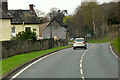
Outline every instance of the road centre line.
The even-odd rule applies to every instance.
[[[80,64],[82,64],[82,60],[80,60]]]
[[[58,51],[51,54],[45,56],[35,61],[24,68],[13,76],[10,80],[12,80],[18,76],[22,73],[27,69],[36,63],[50,56],[62,51],[67,50],[65,49]]]
[[[80,68],[82,68],[82,64],[80,64]]]
[[[93,43],[92,45],[89,49],[88,47],[88,50],[84,50],[86,51],[82,54],[80,61],[80,72],[82,76],[82,80],[85,80],[85,77],[84,76],[82,67],[83,63],[83,59],[85,55],[88,51],[89,50],[95,46],[94,45]]]
[[[83,80],[86,80],[84,79],[86,78],[82,77]]]
[[[83,75],[83,71],[84,70],[80,69],[81,74]]]
[[[84,55],[83,57],[82,55],[81,60],[83,60]]]

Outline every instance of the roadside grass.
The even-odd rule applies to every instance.
[[[120,37],[119,37],[115,39],[114,39],[112,43],[111,44],[112,46],[119,55],[120,55],[120,51],[119,53],[120,47],[119,48],[120,44],[119,41],[120,43]]]
[[[112,37],[109,36],[109,37],[104,38],[100,40],[89,40],[88,43],[105,43],[112,42],[109,44],[111,44],[113,48],[117,53],[118,54],[120,55],[120,50],[119,52],[120,48],[120,47],[117,46],[120,46],[120,42],[119,44],[120,40],[120,37],[118,37],[113,40],[112,41]]]
[[[87,44],[88,43],[104,43],[111,42],[111,37],[107,37],[99,40],[97,40],[93,39],[95,40],[91,39],[93,40],[88,40]]]
[[[33,52],[26,54],[15,55],[15,56],[5,59],[1,61],[0,62],[2,62],[2,75],[4,75],[10,71],[25,63],[31,60],[43,55],[57,50],[70,47],[71,46],[63,46],[61,47],[57,47],[55,48],[42,51]]]

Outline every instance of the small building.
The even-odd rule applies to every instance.
[[[43,31],[47,26],[50,22],[45,22],[47,23],[42,23],[39,27],[39,39],[43,39],[42,34]]]
[[[11,40],[14,36],[15,38],[16,34],[22,31],[29,30],[36,32],[36,33],[38,37],[36,38],[39,38],[39,27],[41,23],[40,22],[37,15],[36,14],[34,10],[34,5],[32,4],[29,5],[29,8],[31,9],[27,10],[20,10],[22,9],[16,10],[8,10],[8,5],[7,0],[2,0],[2,10],[1,8],[2,13],[2,17],[0,19],[0,24],[2,24],[0,31],[2,35],[1,36],[0,41],[2,41]]]
[[[55,17],[45,28],[42,32],[42,37],[48,39],[48,38],[52,38],[57,37],[59,39],[66,39],[67,30],[65,26],[60,23]]]

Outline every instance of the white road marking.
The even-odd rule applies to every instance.
[[[80,60],[80,63],[82,63],[82,60]]]
[[[81,74],[83,75],[83,71],[84,70],[80,69]]]
[[[82,80],[85,80],[83,75]]]
[[[59,52],[66,50],[66,49],[62,50],[61,50],[53,53],[49,55],[47,55],[37,60],[30,64],[26,67],[24,68],[12,77],[11,79],[13,79],[20,75],[22,73],[27,69],[36,63],[44,59],[45,58],[46,58]]]
[[[81,58],[82,61],[84,56],[84,54]]]
[[[114,52],[112,49],[112,47],[109,43],[110,47],[110,49],[113,54],[114,54],[117,59],[120,59]]]
[[[82,64],[80,62],[80,68],[82,68]]]
[[[91,47],[82,54],[80,61],[80,72],[82,76],[82,80],[85,80],[85,77],[84,76],[82,67],[83,63],[82,64],[83,60],[83,59],[85,55],[88,51],[89,50],[90,50],[92,47],[93,49],[94,43]]]

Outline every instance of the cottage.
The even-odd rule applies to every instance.
[[[55,17],[45,28],[42,32],[42,37],[45,38],[52,38],[57,37],[59,39],[66,39],[67,34],[66,36],[67,32],[67,30],[65,26],[60,23]]]
[[[15,37],[17,33],[22,32],[20,31],[30,30],[36,32],[36,33],[39,39],[39,30],[40,22],[37,15],[36,14],[34,10],[34,5],[32,4],[29,5],[30,9],[28,10],[20,10],[22,9],[18,10],[8,10],[8,7],[7,0],[3,0],[2,3],[2,9],[1,7],[2,11],[2,17],[0,19],[0,24],[2,24],[1,29],[1,31],[0,31],[2,35],[0,39],[0,41],[11,40],[11,38]]]
[[[43,39],[42,34],[43,31],[47,26],[50,22],[45,22],[47,23],[42,23],[39,28],[39,39]]]

